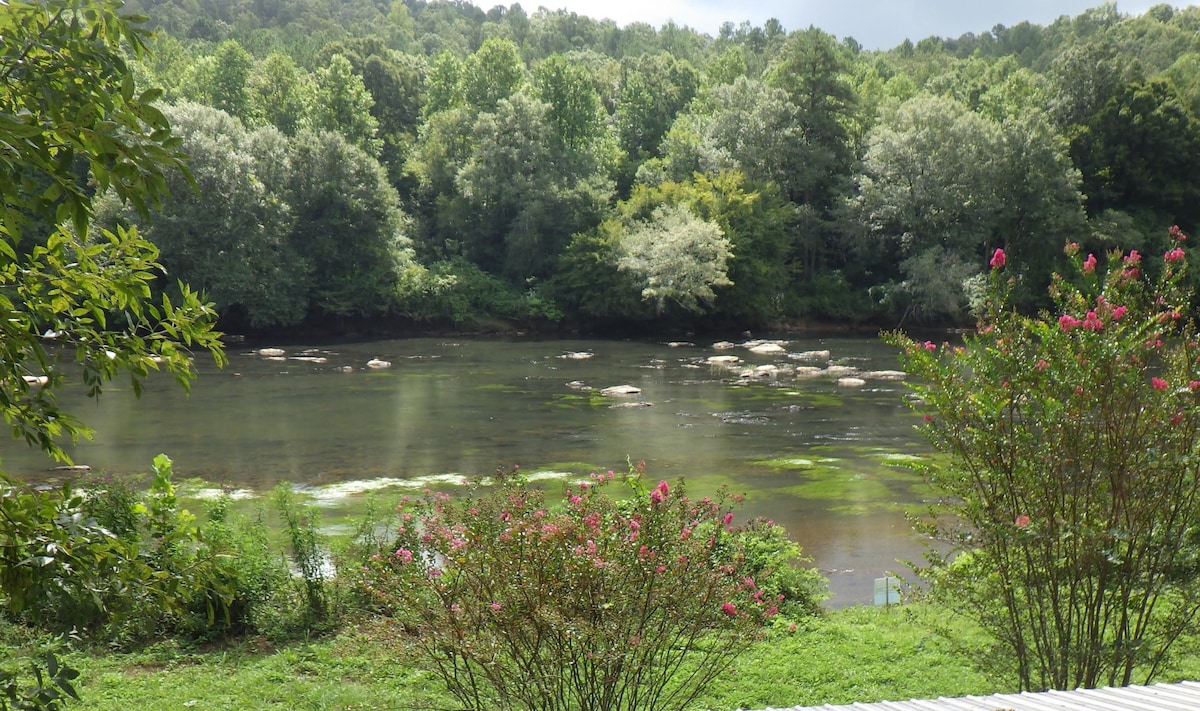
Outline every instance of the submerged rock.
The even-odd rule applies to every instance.
[[[590,386],[588,386],[585,382],[576,380],[566,383],[567,387],[576,390],[585,391],[589,391],[594,389]]]
[[[378,359],[371,359],[366,364],[368,368],[379,369],[391,368],[392,363],[389,361]]]
[[[253,352],[258,355],[266,357],[278,357],[283,356],[287,353],[284,349],[278,348],[261,348]]]
[[[720,341],[713,344],[712,348],[716,350],[727,350],[735,348],[737,345],[729,341]]]
[[[893,381],[900,381],[907,378],[907,373],[902,371],[894,370],[881,370],[877,371],[867,371],[860,376],[867,379]]]
[[[617,403],[610,406],[610,409],[621,409],[640,408],[651,407],[652,403],[638,401],[640,402],[627,402]]]
[[[845,377],[837,379],[836,383],[840,387],[861,387],[866,385],[866,381],[861,378],[853,377]]]
[[[789,354],[790,358],[797,360],[828,361],[831,357],[831,351],[827,350],[812,350]]]
[[[575,360],[584,360],[592,358],[594,354],[590,352],[568,352],[558,356],[560,359]]]
[[[639,394],[642,392],[640,388],[626,384],[624,385],[611,386],[601,390],[600,393],[606,396],[629,396]]]

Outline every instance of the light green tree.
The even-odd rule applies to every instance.
[[[700,312],[716,298],[714,288],[731,284],[727,275],[727,263],[731,256],[730,244],[717,224],[699,218],[684,205],[666,205],[655,209],[649,219],[632,224],[621,240],[618,269],[632,273],[640,284],[643,299],[654,302],[661,313],[670,302],[688,311]]]
[[[309,121],[305,127],[315,131],[338,132],[350,142],[373,156],[378,156],[383,144],[377,136],[379,125],[378,120],[370,113],[375,100],[366,88],[361,77],[354,73],[352,65],[344,55],[336,54],[330,58],[328,65],[317,70],[316,79],[315,99]]]

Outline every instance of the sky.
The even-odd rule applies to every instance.
[[[955,38],[967,32],[979,34],[999,24],[1010,26],[1025,21],[1045,26],[1061,15],[1074,16],[1101,4],[1102,0],[742,0],[733,3],[727,0],[527,0],[520,5],[531,14],[541,5],[551,10],[564,9],[597,19],[610,18],[620,26],[642,21],[658,28],[669,19],[714,36],[722,23],[728,21],[736,25],[744,21],[760,27],[770,17],[778,19],[787,31],[815,26],[840,38],[853,37],[866,49],[891,49],[907,38],[915,42],[932,35]],[[1118,0],[1118,12],[1133,15],[1139,14],[1164,0]],[[517,0],[472,0],[486,10],[498,4],[510,5]]]

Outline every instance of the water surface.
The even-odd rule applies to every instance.
[[[743,347],[716,351],[710,342],[680,345],[638,341],[420,338],[318,347],[288,346],[282,359],[268,359],[247,346],[229,348],[230,364],[222,371],[205,362],[188,396],[165,377],[151,379],[140,400],[117,382],[95,403],[68,391],[62,403],[96,430],[95,440],[68,449],[76,462],[109,472],[145,472],[156,453],[169,453],[179,478],[194,477],[264,493],[282,480],[314,487],[382,478],[416,479],[433,475],[479,475],[516,464],[530,472],[553,471],[574,477],[644,459],[651,479],[685,477],[693,494],[709,493],[724,483],[748,496],[739,516],[763,515],[785,526],[832,581],[836,604],[870,600],[873,579],[886,571],[909,572],[896,559],[918,559],[922,550],[903,514],[920,511],[930,492],[910,470],[897,465],[928,450],[913,428],[916,418],[903,403],[904,383],[868,378],[865,386],[840,387],[833,376],[797,377],[792,368],[838,366],[867,372],[897,368],[895,351],[873,339],[814,339],[785,341],[783,353],[759,355]],[[0,448],[6,470],[28,480],[46,479],[51,462],[14,441]],[[627,384],[642,390],[636,396],[602,397],[598,389]],[[733,368],[709,365],[708,357],[734,354],[742,360]],[[772,364],[782,372],[743,378],[741,371]],[[800,352],[830,350],[830,358],[796,358]],[[368,368],[370,359],[390,361],[391,368]]]

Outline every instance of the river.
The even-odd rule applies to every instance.
[[[174,460],[176,474],[262,494],[282,480],[300,484],[332,509],[345,507],[381,483],[450,486],[457,479],[517,464],[536,478],[578,477],[592,471],[625,470],[628,461],[645,460],[651,480],[686,477],[690,493],[709,493],[724,484],[748,497],[738,516],[766,516],[781,524],[830,579],[834,606],[871,601],[873,580],[888,571],[912,575],[898,560],[918,560],[924,548],[905,520],[906,512],[921,512],[932,493],[904,463],[929,452],[914,427],[918,418],[904,405],[905,384],[864,374],[897,368],[896,351],[869,337],[786,340],[777,353],[754,353],[743,345],[717,350],[710,340],[691,344],[606,340],[480,339],[420,338],[320,346],[286,346],[284,356],[264,357],[253,346],[231,345],[226,369],[199,362],[200,375],[187,396],[168,377],[151,377],[139,401],[123,381],[112,384],[96,402],[68,390],[61,403],[95,429],[95,439],[68,448],[74,460],[101,472],[145,472],[156,453],[165,452]],[[0,445],[4,470],[28,481],[45,480],[53,463],[16,441]],[[812,373],[829,365],[866,380],[864,385],[838,385],[833,372]],[[602,396],[598,390],[621,384],[641,389],[635,396]],[[737,356],[736,365],[710,364],[713,356]],[[368,368],[371,359],[388,361],[391,367]]]

